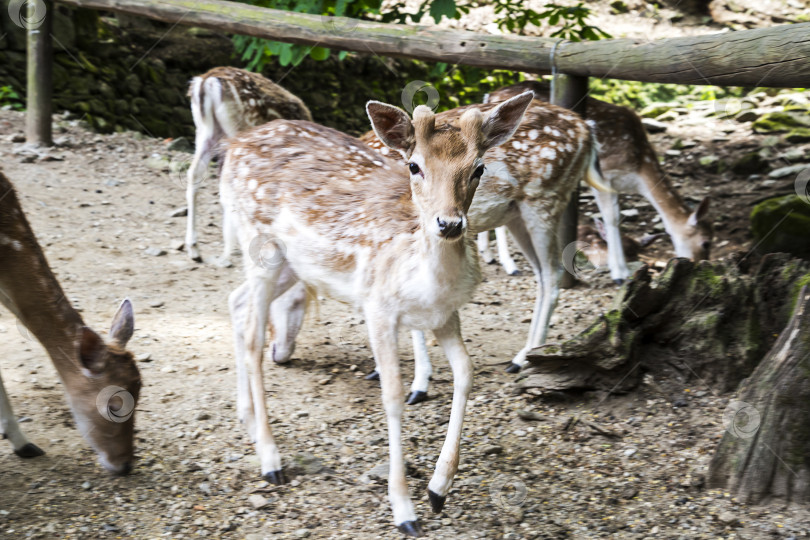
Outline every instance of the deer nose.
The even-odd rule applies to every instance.
[[[461,219],[458,219],[450,221],[446,221],[441,218],[437,218],[437,222],[440,234],[444,237],[450,239],[456,238],[462,233],[463,223]]]

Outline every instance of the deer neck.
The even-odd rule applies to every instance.
[[[11,291],[22,291],[12,296],[10,308],[27,329],[45,348],[64,383],[68,386],[74,378],[81,375],[77,366],[77,341],[80,329],[84,326],[81,316],[71,305],[48,266],[44,256],[37,246],[34,266],[39,266],[38,270],[30,267],[27,273],[16,273]]]
[[[682,239],[686,232],[687,222],[690,215],[690,211],[680,196],[673,188],[667,177],[661,173],[660,169],[653,174],[642,174],[641,189],[643,194],[655,208],[659,214],[667,232],[671,237],[676,249],[676,253],[680,254],[681,250]]]

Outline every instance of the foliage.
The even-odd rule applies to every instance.
[[[351,23],[345,28],[340,27],[348,23],[341,19],[331,23],[331,17],[345,17],[351,19],[372,19],[386,22],[405,23],[409,21],[420,21],[427,13],[437,24],[443,18],[458,19],[470,10],[470,5],[454,0],[423,0],[415,13],[404,11],[404,2],[393,3],[382,13],[382,0],[236,0],[242,3],[263,7],[323,16],[324,31],[344,33],[351,30]],[[522,0],[496,0],[495,11],[499,17],[495,22],[504,32],[522,34],[529,24],[540,26],[545,19],[552,26],[562,23],[561,27],[553,32],[552,36],[577,41],[598,39],[611,36],[586,22],[591,12],[583,3],[570,7],[552,3],[546,5],[546,10],[540,13],[533,10]],[[284,43],[248,36],[237,35],[233,38],[236,49],[249,70],[260,71],[276,56],[281,66],[298,65],[308,56],[316,60],[326,60],[331,53],[329,48]],[[345,58],[346,52],[339,52],[339,60]]]
[[[523,34],[529,24],[539,27],[544,19],[552,27],[562,23],[561,27],[550,35],[572,41],[595,40],[612,37],[607,33],[595,26],[588,24],[586,20],[592,12],[581,2],[575,6],[565,6],[553,3],[549,3],[545,5],[546,10],[539,13],[528,7],[528,3],[522,0],[497,0],[495,6],[495,13],[500,17],[494,22],[503,30],[510,33]]]
[[[11,86],[0,86],[0,107],[9,106],[14,110],[18,110],[20,111],[24,110],[24,100]]]
[[[699,86],[672,84],[646,83],[613,79],[601,79],[591,78],[590,83],[590,94],[594,97],[613,103],[639,109],[655,103],[679,101],[701,101],[721,99],[732,97],[740,97],[746,94],[747,90],[743,88],[733,87]]]
[[[284,43],[248,36],[237,35],[233,38],[236,51],[241,54],[241,59],[247,63],[245,68],[255,71],[261,71],[274,56],[278,58],[279,63],[283,66],[291,65],[296,66],[308,56],[316,60],[326,60],[330,55],[330,49],[322,47]],[[238,2],[257,6],[301,13],[322,15],[324,23],[324,32],[340,29],[330,24],[330,17],[366,18],[379,15],[382,0],[237,0]],[[347,53],[341,52],[341,59]]]

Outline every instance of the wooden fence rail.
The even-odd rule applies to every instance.
[[[552,67],[551,50],[558,40],[545,38],[489,35],[419,26],[377,23],[343,18],[331,18],[263,8],[221,0],[57,0],[66,5],[131,14],[158,20],[293,43],[322,46],[358,52],[526,72],[549,73]],[[810,85],[810,22],[769,28],[709,35],[655,40],[615,39],[592,42],[565,42],[557,46],[555,62],[559,71],[568,75],[602,77],[660,83],[709,84],[737,86],[806,87]]]

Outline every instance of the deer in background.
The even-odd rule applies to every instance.
[[[366,107],[374,130],[387,147],[400,153],[404,161],[378,153],[351,136],[309,122],[278,120],[239,134],[229,142],[220,180],[220,195],[242,249],[247,281],[229,297],[237,359],[238,413],[255,442],[263,476],[273,483],[284,483],[280,455],[269,428],[262,375],[262,359],[271,303],[299,280],[307,287],[360,309],[368,326],[371,347],[380,372],[382,398],[388,424],[390,464],[388,490],[396,526],[406,535],[423,535],[407,487],[401,437],[403,397],[397,348],[397,328],[401,326],[433,331],[446,354],[454,375],[454,390],[448,430],[428,492],[433,511],[441,512],[459,465],[459,448],[464,412],[472,383],[472,366],[461,336],[458,310],[470,300],[481,275],[473,242],[467,236],[468,210],[484,169],[484,153],[510,139],[533,98],[529,92],[494,106],[468,109],[453,126],[440,123],[428,107],[416,107],[413,121],[399,108],[372,101]]]
[[[311,113],[300,99],[273,82],[258,74],[231,67],[216,67],[192,80],[189,91],[192,113],[195,125],[195,153],[188,171],[187,199],[188,211],[185,245],[189,257],[196,262],[202,262],[197,243],[196,224],[196,196],[197,188],[204,178],[210,159],[225,152],[221,142],[241,131],[280,118],[295,120],[312,120]],[[223,221],[225,248],[222,264],[227,265],[229,256],[233,250],[233,236],[229,232],[226,214]]]
[[[614,192],[593,192],[604,221],[609,248],[608,261],[612,278],[619,283],[629,276],[620,241],[618,193],[640,193],[655,207],[674,245],[676,256],[700,260],[709,258],[713,233],[709,212],[709,197],[704,198],[694,211],[688,208],[661,169],[655,152],[648,139],[641,120],[635,112],[628,108],[611,104],[588,97],[587,108],[588,123],[594,126],[599,146],[600,165],[607,183]],[[539,81],[525,81],[495,91],[484,100],[490,103],[496,103],[529,90],[533,91],[536,98],[545,101],[549,100],[549,85]],[[509,275],[517,272],[517,267],[509,254],[506,231],[496,229],[497,250],[501,262]],[[484,262],[493,262],[494,258],[488,249],[489,237],[487,232],[481,232],[477,240]]]
[[[109,343],[85,325],[79,313],[71,306],[52,272],[23,212],[13,187],[6,177],[0,172],[0,302],[14,314],[46,349],[63,383],[78,429],[96,452],[102,465],[113,474],[126,474],[131,471],[134,451],[134,410],[141,386],[140,375],[132,355],[125,347],[134,330],[133,310],[129,300],[124,300],[113,318]],[[9,439],[16,454],[24,458],[40,456],[45,452],[28,440],[18,425],[5,389],[0,378],[0,425],[4,438]]]
[[[601,220],[594,218],[594,226],[584,225],[579,225],[577,229],[577,241],[583,246],[581,250],[593,266],[598,268],[607,266],[609,260],[608,256],[607,233],[604,224]],[[638,240],[624,234],[621,235],[623,253],[630,262],[638,259],[639,255],[645,248],[666,235],[665,233],[657,233],[651,235],[647,235]]]

